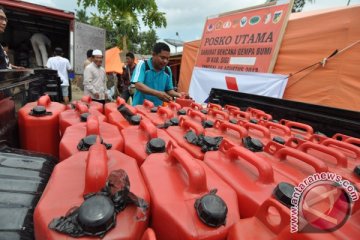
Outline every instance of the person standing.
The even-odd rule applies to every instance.
[[[0,43],[0,70],[3,69],[9,69],[10,67],[9,59],[2,45]],[[8,20],[6,16],[4,8],[1,5],[0,8],[0,32],[1,34],[4,33],[7,25]]]
[[[152,56],[149,60],[142,61],[138,63],[132,77],[132,82],[135,86],[137,91],[135,92],[133,100],[133,105],[142,105],[145,99],[153,102],[155,106],[163,105],[163,102],[168,102],[174,99],[172,97],[181,97],[181,94],[175,91],[173,86],[172,79],[172,74],[171,70],[167,65],[169,61],[170,53],[170,49],[168,45],[164,43],[160,42],[154,45]]]
[[[64,103],[67,104],[69,103],[69,84],[68,71],[72,70],[69,60],[63,57],[63,51],[61,48],[57,47],[54,52],[54,57],[50,57],[46,65],[49,69],[57,70],[59,76],[62,82],[61,85],[62,92]]]
[[[134,84],[130,84],[132,76],[136,66],[134,54],[132,52],[128,52],[126,55],[126,64],[123,68],[123,72],[122,75],[117,75],[121,77],[118,80],[118,91],[121,92],[121,97],[127,102],[129,98],[133,96],[133,91],[131,91],[135,88]]]
[[[48,58],[47,47],[51,48],[51,42],[49,38],[43,34],[41,33],[34,33],[30,39],[35,55],[38,67],[39,66],[40,67],[45,66],[48,60]]]
[[[93,62],[86,67],[84,73],[84,95],[89,95],[92,99],[93,100],[104,104],[106,99],[107,99],[107,84],[106,86],[107,79],[105,70],[102,66],[103,60],[103,55],[101,50],[94,50],[92,54],[93,56]]]
[[[84,69],[90,64],[91,64],[93,60],[93,56],[92,55],[93,49],[89,49],[87,52],[87,58],[84,62]]]

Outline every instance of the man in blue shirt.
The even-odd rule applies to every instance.
[[[163,102],[168,102],[174,99],[172,97],[181,97],[181,94],[175,91],[173,86],[171,69],[167,65],[169,61],[170,54],[170,50],[169,46],[164,43],[159,42],[154,45],[152,57],[149,60],[141,61],[137,64],[136,68],[132,76],[132,82],[135,86],[137,91],[134,95],[133,101],[133,105],[141,105],[145,99],[146,99],[154,103],[155,107],[163,104]]]

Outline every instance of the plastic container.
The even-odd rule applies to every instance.
[[[98,111],[94,109],[89,109],[85,104],[78,102],[75,105],[75,109],[73,109],[67,110],[61,113],[59,117],[60,131],[61,136],[64,134],[67,127],[83,122],[86,122],[88,117],[91,115],[96,116],[100,122],[106,122],[106,118],[103,114]]]
[[[145,118],[144,116],[136,114],[129,118],[129,120],[124,117],[120,112],[117,111],[115,112],[116,111],[112,112],[108,115],[108,122],[113,125],[117,126],[117,127],[119,130],[120,131],[128,127],[133,126],[139,125],[141,120]]]
[[[156,235],[153,229],[149,228],[144,232],[144,234],[141,239],[142,240],[156,240]]]
[[[65,215],[69,210],[75,206],[79,206],[84,202],[83,195],[93,192],[98,192],[105,185],[108,175],[115,170],[122,169],[127,173],[130,183],[130,191],[148,202],[150,201],[150,197],[135,160],[132,158],[120,152],[112,150],[107,151],[103,145],[97,143],[90,148],[89,152],[80,152],[75,154],[65,161],[58,164],[53,173],[44,193],[35,210],[34,218],[35,224],[35,238],[39,240],[66,239],[76,239],[49,229],[48,226],[52,219]],[[103,238],[85,237],[79,239],[140,239],[147,227],[148,223],[148,215],[146,221],[140,221],[135,217],[139,215],[140,211],[135,205],[129,205],[116,216],[116,226],[107,233]]]
[[[99,122],[95,116],[90,116],[86,122],[77,124],[72,126],[67,129],[60,143],[60,153],[59,160],[62,161],[76,153],[79,152],[78,145],[83,138],[90,136],[100,136],[106,144],[111,144],[111,149],[116,150],[123,151],[124,145],[124,140],[119,131],[117,127],[111,124],[104,122]],[[84,140],[84,145],[88,145],[89,148],[94,142],[96,138],[91,137],[85,141]]]
[[[172,126],[166,129],[166,131],[176,142],[179,146],[187,150],[194,158],[202,160],[204,157],[204,153],[202,152],[200,147],[192,144],[188,142],[187,141],[184,137],[189,130],[193,130],[194,131],[196,135],[204,134],[204,128],[198,123],[188,118],[181,116],[179,120],[179,126]]]
[[[238,198],[239,208],[242,218],[253,217],[260,207],[267,199],[271,198],[272,193],[279,182],[286,182],[294,186],[294,182],[290,181],[284,176],[273,170],[270,162],[258,156],[254,153],[240,146],[236,146],[225,140],[224,140],[220,146],[220,151],[211,152],[207,152],[204,158],[204,162],[211,168],[226,182],[236,191]],[[286,200],[291,202],[291,197]]]
[[[338,133],[336,134],[331,138],[333,138],[337,140],[346,142],[354,145],[358,147],[360,147],[360,139],[358,138],[357,138],[343,134]]]
[[[269,129],[271,137],[270,135],[270,137],[272,140],[282,144],[285,144],[286,140],[287,142],[290,137],[291,139],[291,129],[288,127],[279,123],[276,123],[271,121],[267,121],[261,120],[258,124],[264,126]]]
[[[109,114],[112,112],[117,112],[117,108],[123,104],[127,104],[126,103],[125,99],[121,98],[122,97],[117,97],[116,102],[114,102],[106,103],[104,107],[104,112],[106,117],[109,117]]]
[[[166,107],[154,107],[154,105],[151,101],[145,100],[144,101],[143,105],[139,105],[135,106],[138,112],[148,118],[153,124],[158,125],[164,124],[167,120],[169,120],[174,117],[174,113],[173,112],[170,108]]]
[[[309,125],[303,123],[281,119],[280,122],[280,124],[282,124],[286,126],[291,129],[292,136],[306,140],[310,139],[314,132],[313,128]]]
[[[214,137],[221,136],[228,140],[228,141],[232,142],[237,145],[241,145],[242,143],[242,138],[246,137],[247,135],[247,131],[244,127],[227,122],[226,121],[216,120],[213,128],[206,128],[205,131],[205,135]]]
[[[258,120],[268,120],[268,121],[272,120],[272,116],[263,111],[259,109],[249,107],[248,109],[247,107],[247,112],[249,112],[252,118],[254,118]]]
[[[135,126],[126,128],[121,131],[122,136],[126,140],[124,144],[124,153],[136,159],[139,167],[149,155],[153,153],[165,152],[166,146],[170,140],[174,141],[165,130],[156,128],[147,118],[141,121],[139,126]]]
[[[270,131],[268,128],[261,125],[249,122],[238,121],[240,122],[236,123],[247,130],[247,135],[253,138],[255,138],[259,140],[265,145],[270,141],[272,140]]]
[[[59,114],[65,110],[65,105],[55,102],[51,102],[50,97],[46,95],[39,98],[37,102],[28,103],[18,111],[19,138],[22,148],[28,150],[52,155],[57,158],[59,157],[59,144],[60,140],[59,123]]]
[[[159,240],[171,239],[176,240],[187,240],[200,239],[205,240],[214,239],[225,239],[229,228],[240,219],[235,192],[224,182],[205,164],[198,160],[193,158],[188,152],[181,148],[173,148],[170,143],[166,153],[162,153],[150,155],[141,167],[141,171],[150,193],[152,201],[151,207],[152,217],[152,227],[156,233]],[[209,193],[212,189],[217,189],[216,193]]]
[[[191,104],[195,102],[193,99],[182,97],[178,98],[177,97],[175,102],[180,105],[182,106],[180,107],[190,107]]]
[[[227,112],[220,110],[217,109],[217,107],[212,107],[214,108],[208,108],[207,119],[208,120],[214,121],[217,120],[221,120],[228,121],[229,119],[229,114]]]

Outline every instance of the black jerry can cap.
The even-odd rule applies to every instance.
[[[152,113],[156,113],[158,111],[158,107],[154,107],[150,109],[151,114]]]
[[[258,120],[256,119],[250,119],[249,122],[254,124],[258,124]]]
[[[83,230],[92,234],[96,234],[100,232],[105,232],[111,228],[115,225],[115,218],[116,214],[114,205],[112,201],[108,197],[100,195],[94,195],[83,202],[79,208],[78,221]]]
[[[248,149],[253,152],[259,152],[263,151],[264,146],[262,142],[258,139],[249,137],[244,137],[243,140],[244,147]]]
[[[139,115],[134,115],[130,117],[130,124],[133,125],[139,125],[141,121],[141,116]]]
[[[356,176],[360,178],[360,165],[357,165],[354,169],[353,171]]]
[[[234,119],[230,119],[229,122],[233,124],[237,124],[238,122],[238,120]]]
[[[208,115],[208,110],[204,109],[203,108],[200,112],[206,115],[207,113]]]
[[[205,122],[204,120],[202,124],[204,128],[212,128],[214,126],[214,122],[210,120],[205,120]]]
[[[278,136],[275,136],[272,140],[277,143],[284,145],[285,145],[285,140],[282,138]]]
[[[31,112],[33,116],[41,116],[46,115],[47,112],[45,107],[43,106],[35,106],[32,110]]]
[[[161,153],[165,152],[166,148],[166,144],[164,140],[160,138],[152,138],[147,144],[146,151],[148,154],[155,153]]]
[[[178,110],[177,114],[180,115],[186,115],[186,110],[185,109],[181,109],[179,110]]]
[[[170,121],[171,125],[174,126],[178,126],[179,124],[179,119],[177,118],[171,118]]]
[[[290,208],[292,204],[291,203],[292,196],[295,190],[295,186],[294,186],[291,184],[284,182],[280,182],[275,188],[273,192],[273,196],[280,202],[284,205]]]
[[[82,113],[80,116],[81,123],[82,122],[86,122],[88,118],[90,115],[89,113]]]
[[[228,209],[226,204],[223,199],[216,195],[217,190],[216,189],[211,191],[207,194],[196,200],[194,206],[196,210],[198,216],[202,222],[208,226],[213,227],[219,227],[226,224],[226,220]]]

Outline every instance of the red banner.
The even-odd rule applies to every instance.
[[[237,12],[212,18],[208,18],[205,25],[201,43],[196,63],[196,67],[248,72],[272,72],[288,17],[290,5],[289,1],[282,1],[281,4],[269,6]]]

